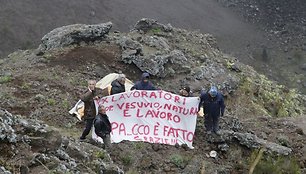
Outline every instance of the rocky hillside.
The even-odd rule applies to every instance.
[[[265,153],[255,172],[269,171],[276,173],[283,171],[289,172],[306,172],[306,162],[305,109],[306,97],[297,91],[278,84],[258,73],[251,67],[241,63],[234,57],[224,54],[219,50],[216,40],[212,35],[189,31],[162,24],[150,19],[142,19],[135,24],[132,31],[126,33],[110,32],[112,22],[95,25],[76,24],[57,28],[44,36],[38,49],[14,52],[5,59],[1,59],[0,82],[1,89],[0,98],[1,113],[0,142],[1,146],[0,170],[7,173],[121,173],[246,173],[256,157],[259,149],[263,149]],[[137,80],[143,70],[153,75],[153,82],[164,90],[177,93],[182,85],[190,85],[195,95],[212,84],[216,84],[226,98],[227,110],[221,121],[222,136],[207,136],[204,130],[202,117],[198,117],[193,150],[184,147],[136,142],[123,142],[115,145],[110,154],[100,149],[100,145],[91,141],[79,142],[78,138],[82,130],[82,125],[75,117],[68,114],[68,110],[75,104],[81,91],[86,87],[86,80],[92,77],[99,79],[111,72],[124,72],[131,80]],[[212,158],[208,155],[211,150],[217,151],[217,158]]]
[[[198,30],[204,33],[210,33],[214,35],[218,41],[218,45],[222,51],[237,57],[240,61],[253,67],[270,78],[290,87],[297,88],[305,94],[306,78],[305,74],[306,68],[305,33],[306,3],[302,0],[205,0],[195,0],[188,2],[183,0],[161,1],[156,1],[130,0],[129,3],[123,3],[119,0],[105,1],[93,0],[88,1],[76,0],[72,2],[56,0],[43,1],[29,0],[18,0],[12,1],[2,0],[0,8],[0,56],[1,58],[18,49],[29,49],[35,48],[39,45],[40,39],[44,34],[57,27],[77,23],[95,24],[110,21],[114,22],[113,29],[121,31],[128,31],[134,27],[131,24],[135,23],[138,19],[145,17],[156,19],[164,23],[170,23],[178,27],[190,30]]]
[[[242,16],[247,23],[256,25],[258,29],[263,32],[267,40],[261,40],[259,45],[253,49],[248,46],[245,48],[251,52],[245,53],[247,52],[233,53],[240,57],[239,54],[243,57],[247,56],[254,60],[248,60],[244,62],[250,64],[253,66],[259,71],[280,82],[288,86],[298,88],[305,93],[306,81],[305,77],[306,73],[306,41],[306,1],[299,0],[288,1],[284,0],[216,0],[236,13],[237,15]],[[250,46],[256,44],[256,40],[253,40],[250,44]]]

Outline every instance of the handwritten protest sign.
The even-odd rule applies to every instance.
[[[135,90],[133,91],[127,92],[105,97],[98,101],[98,105],[104,105],[112,125],[112,132],[111,136],[112,142],[118,143],[124,140],[135,141],[141,141],[155,143],[174,145],[177,143],[180,145],[186,143],[188,147],[193,148],[192,145],[196,123],[198,109],[199,99],[198,97],[184,97],[173,94],[172,93],[160,90],[156,91],[149,91]]]

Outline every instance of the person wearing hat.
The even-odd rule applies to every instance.
[[[150,80],[149,81],[150,77],[149,73],[146,72],[142,74],[141,79],[141,80],[136,82],[135,85],[130,89],[133,90],[157,90]]]
[[[219,118],[224,115],[225,107],[224,100],[222,94],[218,92],[217,88],[214,86],[212,86],[208,92],[204,93],[202,93],[200,97],[200,101],[199,108],[203,105],[205,121],[205,126],[207,133],[207,134],[211,134],[213,130],[213,132],[219,135],[220,134],[219,129]]]
[[[188,97],[192,97],[191,90],[189,86],[185,86],[185,87],[181,89],[179,93],[181,96]]]
[[[112,95],[120,93],[125,92],[125,84],[126,76],[123,74],[119,74],[118,78],[111,83],[112,89],[111,87],[110,95]]]

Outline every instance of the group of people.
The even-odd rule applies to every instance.
[[[109,150],[111,146],[110,136],[111,130],[111,124],[106,113],[105,107],[102,105],[98,106],[98,113],[96,113],[96,109],[94,101],[102,97],[102,90],[96,87],[96,80],[89,80],[87,90],[81,95],[81,99],[84,103],[84,118],[86,125],[84,130],[79,140],[85,140],[91,129],[94,125],[96,135],[102,138],[105,146],[105,150]],[[207,134],[211,134],[213,132],[218,135],[220,134],[219,129],[219,118],[224,115],[225,106],[223,97],[221,93],[219,93],[216,87],[212,86],[208,91],[201,93],[200,98],[199,109],[203,106],[204,114],[204,122]],[[145,72],[141,75],[141,80],[137,81],[131,89],[132,90],[155,90],[159,89],[155,87],[150,80],[150,74]],[[120,93],[125,92],[125,84],[126,76],[123,74],[119,74],[118,78],[111,83],[110,95],[112,95]],[[190,87],[186,86],[180,90],[179,95],[186,97],[192,97],[192,93]]]
[[[96,113],[95,101],[102,97],[102,90],[96,87],[96,80],[88,80],[88,87],[85,92],[81,95],[81,99],[84,103],[84,115],[83,119],[85,120],[86,125],[84,130],[80,138],[81,141],[85,140],[87,135],[89,134],[92,127],[94,126],[96,135],[102,138],[106,149],[110,149],[111,145],[110,138],[111,128],[111,124],[108,117],[106,113],[105,107],[102,105],[98,106],[98,113]],[[152,83],[149,79],[150,77],[149,73],[143,73],[140,81],[137,81],[131,90],[158,90]],[[120,93],[125,92],[125,84],[126,76],[120,73],[116,80],[111,83],[110,95],[112,95]]]

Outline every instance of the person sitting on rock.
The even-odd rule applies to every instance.
[[[179,95],[186,97],[192,97],[192,95],[191,90],[189,86],[186,86],[180,90]]]
[[[112,89],[111,87],[110,95],[116,94],[120,93],[125,92],[125,84],[126,76],[123,74],[119,74],[118,78],[111,83]]]
[[[136,82],[135,85],[130,89],[133,90],[157,90],[154,86],[150,80],[149,82],[150,77],[149,73],[146,73],[146,72],[142,74],[141,80]]]
[[[85,120],[86,124],[86,126],[80,138],[80,140],[85,140],[86,137],[89,133],[92,127],[94,118],[97,114],[96,111],[95,100],[97,100],[102,97],[102,90],[98,88],[94,87],[96,86],[96,81],[94,80],[89,80],[88,83],[88,88],[80,98],[84,103],[84,115],[83,119]]]
[[[204,110],[205,124],[207,134],[211,134],[212,131],[218,135],[220,134],[219,129],[219,121],[220,115],[222,116],[224,115],[225,107],[224,100],[222,94],[218,92],[216,87],[214,86],[212,86],[208,92],[202,93],[200,97],[200,100],[199,109],[202,105]]]
[[[102,138],[105,146],[105,150],[110,150],[111,146],[111,141],[110,136],[111,130],[112,132],[111,124],[107,115],[106,114],[106,110],[104,106],[102,105],[100,105],[98,109],[98,114],[95,118],[94,123],[94,128],[96,135]]]

